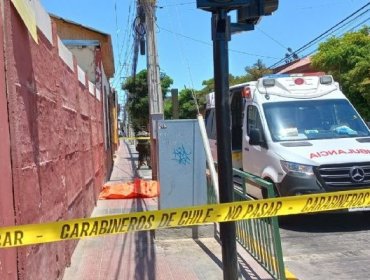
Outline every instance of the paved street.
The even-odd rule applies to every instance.
[[[73,254],[70,267],[66,269],[63,280],[97,280],[101,279],[108,280],[122,279],[127,280],[184,279],[191,280],[206,279],[223,280],[223,270],[221,246],[218,240],[214,238],[213,224],[206,227],[198,227],[200,239],[191,239],[191,228],[162,229],[148,232],[133,232],[125,234],[113,235],[82,239],[79,242]],[[122,141],[115,157],[114,167],[109,184],[113,184],[119,181],[124,182],[131,180],[137,176],[146,179],[151,178],[151,170],[147,168],[136,169],[138,156],[134,145]],[[125,199],[99,200],[91,216],[97,216],[153,210],[158,208],[158,198],[134,199]],[[272,278],[242,247],[238,246],[238,261],[242,280],[268,280]]]
[[[308,215],[284,218],[279,229],[278,216],[343,208],[370,207],[370,97],[369,89],[370,49],[370,0],[279,1],[275,0],[142,0],[110,1],[0,0],[0,280],[263,280],[370,279],[370,213]],[[280,198],[267,199],[276,191]]]
[[[370,236],[370,213],[337,213],[333,214],[322,214],[290,217],[282,219],[281,231],[282,243],[286,267],[300,279],[305,280],[333,279],[338,280],[364,280],[369,279],[370,271],[370,248],[368,247]]]

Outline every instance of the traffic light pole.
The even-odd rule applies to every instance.
[[[219,197],[220,203],[227,203],[233,201],[233,180],[231,146],[231,135],[229,94],[228,43],[231,39],[231,33],[253,30],[260,17],[265,15],[269,15],[277,9],[279,0],[197,0],[197,7],[206,11],[212,12],[212,32],[214,64],[215,102],[216,114],[217,142]],[[236,245],[236,231],[235,222],[224,222],[220,224],[220,235],[222,247],[223,272],[225,280],[235,280],[239,278]],[[226,13],[232,10],[237,10],[237,15],[238,19],[237,23],[230,24],[230,18]]]
[[[214,63],[215,102],[216,112],[217,144],[218,166],[218,173],[222,176],[218,176],[219,186],[219,191],[220,203],[233,202],[233,187],[231,141],[230,116],[229,93],[229,87],[228,48],[228,42],[231,38],[230,25],[230,20],[225,9],[218,9],[212,13],[212,32]],[[222,247],[223,275],[225,280],[234,280],[238,279],[238,267],[236,245],[236,233],[235,222],[224,222],[220,224],[220,236]]]

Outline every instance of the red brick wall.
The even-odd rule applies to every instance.
[[[5,1],[5,25],[7,80],[7,96],[8,100],[14,199],[16,224],[37,223],[89,216],[93,208],[105,174],[104,146],[102,136],[102,104],[89,92],[87,87],[78,81],[76,65],[73,73],[58,55],[55,27],[53,29],[54,45],[51,45],[42,33],[38,30],[38,45],[33,41],[17,12],[9,1]],[[69,241],[22,247],[17,250],[19,279],[44,279],[45,275],[50,279],[57,279],[62,276],[65,267],[68,263],[77,241]]]
[[[96,137],[93,142],[94,155],[95,159],[94,158],[95,167],[94,165],[95,173],[96,187],[98,186],[97,182],[105,180],[107,171],[110,168],[105,164],[108,151],[105,151],[104,142],[104,129],[103,102],[102,73],[102,64],[103,66],[102,57],[102,52],[100,48],[95,49],[95,57],[96,71],[95,69],[96,87],[100,93],[100,102],[95,102],[96,109],[95,120],[96,133]],[[97,193],[99,190],[97,188]]]
[[[12,190],[12,180],[10,154],[10,141],[6,93],[5,80],[4,57],[3,49],[4,43],[2,29],[3,31],[3,21],[1,5],[0,6],[0,144],[0,189],[0,227],[6,225],[14,225],[15,221],[14,212],[14,208]],[[8,249],[4,250],[0,250],[0,279],[17,279],[16,254],[16,249]]]

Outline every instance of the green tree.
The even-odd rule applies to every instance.
[[[229,74],[229,86],[231,86],[251,81],[254,81],[263,76],[272,73],[272,71],[266,67],[262,60],[257,60],[257,62],[250,67],[250,66],[245,67],[246,75],[236,76]],[[200,101],[200,108],[204,108],[206,101],[206,95],[209,93],[214,91],[214,80],[212,77],[211,79],[205,80],[201,83],[204,87],[198,92],[198,94]]]
[[[179,118],[182,119],[195,119],[197,116],[198,111],[193,96],[193,92],[196,97],[198,105],[201,111],[203,109],[206,101],[205,96],[194,90],[185,88],[185,89],[181,90],[179,94]],[[166,98],[165,103],[165,117],[167,118],[171,118],[172,116],[172,100]]]
[[[255,81],[264,76],[264,75],[271,74],[272,72],[272,70],[268,69],[264,63],[263,64],[262,60],[258,59],[256,63],[253,64],[253,66],[249,66],[245,67],[245,70],[247,73],[246,77],[248,81]]]
[[[251,81],[255,81],[263,76],[267,74],[271,74],[272,70],[268,69],[263,62],[259,59],[258,61],[252,65],[254,66],[249,66],[245,67],[246,75],[236,76],[229,74],[229,86],[231,86]],[[212,77],[211,79],[205,80],[202,83],[203,87],[198,93],[200,99],[200,103],[204,105],[206,101],[206,95],[209,93],[214,91],[214,80]]]
[[[231,86],[243,83],[250,81],[249,77],[247,75],[235,76],[231,75],[231,77],[229,79],[229,86]]]
[[[370,33],[370,27],[366,27],[356,32],[351,32],[347,33],[342,37],[333,37],[320,45],[317,53],[312,58],[312,63],[314,68],[319,69],[333,75],[334,79],[340,83],[343,91],[362,116],[366,119],[370,121]]]
[[[229,74],[229,86],[233,86],[234,85],[239,84],[250,81],[250,79],[247,75],[235,76],[231,74]],[[205,80],[201,83],[204,87],[199,91],[203,94],[204,93],[209,93],[213,91],[214,91],[214,80],[212,77],[211,79]]]
[[[272,70],[268,69],[264,63],[263,64],[262,60],[258,59],[252,66],[249,66],[245,67],[246,75],[236,76],[229,74],[229,86],[231,86],[251,81],[255,81],[263,76],[267,74],[271,74]],[[211,79],[202,81],[202,85],[204,86],[200,91],[201,94],[206,94],[211,92],[214,91],[214,80],[212,77]]]
[[[197,92],[198,97],[200,100],[200,108],[204,107],[204,106],[206,102],[206,95],[209,93],[214,91],[214,80],[212,77],[211,79],[205,80],[202,83],[203,87],[204,86],[201,90]],[[229,74],[229,86],[231,86],[243,83],[250,81],[249,77],[247,75],[235,76],[231,74]]]
[[[135,77],[129,77],[122,86],[122,89],[128,91],[128,99],[126,105],[126,109],[129,115],[131,122],[131,124],[135,132],[137,132],[143,129],[147,129],[148,124],[149,120],[149,100],[148,93],[147,74],[147,70],[142,70]],[[160,79],[163,96],[165,96],[167,92],[169,87],[172,85],[173,81],[170,77],[163,73],[161,73]]]

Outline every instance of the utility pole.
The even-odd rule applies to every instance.
[[[178,93],[178,89],[171,89],[172,103],[172,118],[175,119],[179,119],[179,108]]]
[[[157,180],[158,176],[158,163],[156,131],[156,122],[163,119],[163,101],[160,80],[160,70],[158,60],[156,40],[155,19],[155,12],[156,0],[140,0],[139,4],[143,7],[145,15],[146,31],[147,60],[147,77],[149,100],[149,124],[151,148],[151,153],[152,175],[153,180]]]

